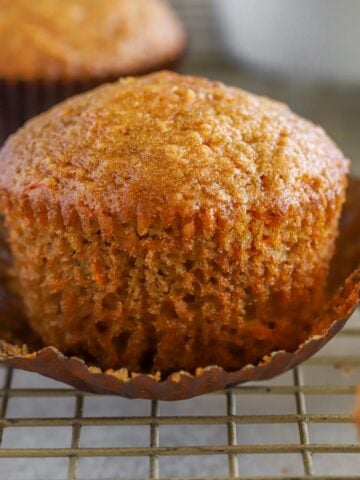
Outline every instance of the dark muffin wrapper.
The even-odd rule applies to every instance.
[[[350,179],[347,201],[342,216],[340,227],[340,235],[337,243],[335,256],[330,269],[329,292],[321,313],[313,322],[314,328],[308,339],[293,352],[280,351],[271,353],[259,361],[257,365],[247,365],[236,371],[229,372],[218,366],[199,367],[195,372],[175,372],[165,378],[159,371],[156,375],[129,372],[125,369],[103,372],[97,366],[87,366],[84,360],[74,357],[67,357],[53,347],[41,345],[28,328],[21,308],[20,301],[12,295],[6,285],[6,264],[9,260],[4,240],[0,246],[0,292],[2,301],[0,303],[0,363],[10,366],[39,373],[71,385],[81,390],[105,394],[115,394],[131,398],[139,398],[165,400],[179,400],[211,392],[233,385],[249,381],[269,379],[299,365],[323,347],[344,325],[360,302],[360,179]]]
[[[13,133],[25,123],[29,119],[47,110],[58,103],[74,95],[82,93],[92,89],[104,83],[116,81],[118,79],[127,75],[118,73],[118,75],[111,75],[102,77],[77,79],[51,80],[18,81],[14,80],[0,79],[0,148],[8,136]],[[169,60],[150,67],[142,68],[133,72],[128,72],[130,76],[150,73],[160,70],[178,70],[181,61],[186,52],[186,45],[182,45],[178,52]]]
[[[101,81],[88,80],[68,81],[56,81],[50,82],[34,81],[32,82],[0,80],[0,145],[3,144],[7,137],[14,132],[28,120],[36,115],[45,111],[65,99],[73,95],[84,92],[100,84]]]

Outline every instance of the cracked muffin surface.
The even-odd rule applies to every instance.
[[[190,370],[214,364],[233,371],[276,350],[294,350],[306,337],[316,319],[317,308],[323,304],[328,268],[333,253],[349,163],[321,128],[293,114],[286,105],[208,80],[163,72],[135,79],[131,77],[70,99],[31,121],[7,142],[0,153],[0,192],[12,253],[31,325],[47,344],[54,345],[65,353],[83,356],[105,369],[126,368],[133,372]]]

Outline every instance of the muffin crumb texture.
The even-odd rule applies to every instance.
[[[295,350],[314,328],[318,309],[323,305],[328,269],[332,255],[345,192],[348,162],[322,129],[294,115],[285,105],[207,80],[164,72],[135,79],[131,77],[73,98],[33,120],[7,141],[0,154],[0,190],[10,243],[30,323],[46,344],[55,346],[67,354],[75,354],[104,369],[128,368],[132,372],[160,371],[165,374],[182,369],[193,372],[197,368],[215,364],[231,371],[258,360],[276,350]]]

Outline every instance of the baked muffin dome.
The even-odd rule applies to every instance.
[[[132,371],[156,371],[167,372],[216,364],[228,369],[237,369],[279,349],[293,350],[308,334],[324,291],[329,264],[333,252],[339,216],[344,197],[348,162],[322,129],[296,116],[285,105],[219,83],[163,72],[136,79],[129,78],[68,100],[35,119],[8,140],[0,155],[0,190],[10,244],[31,325],[46,342],[69,354],[83,355],[104,369],[126,367]]]
[[[177,58],[184,48],[185,38],[181,25],[168,5],[162,0],[0,0],[0,78],[16,80],[77,79],[117,76],[147,71],[170,63]]]

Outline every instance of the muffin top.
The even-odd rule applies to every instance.
[[[349,166],[343,155],[322,129],[294,114],[283,104],[208,80],[163,72],[137,78],[127,78],[70,99],[32,120],[8,140],[0,154],[0,188],[14,196],[61,207],[65,213],[75,209],[82,216],[101,213],[116,214],[123,222],[136,221],[139,234],[145,234],[152,224],[160,220],[162,225],[170,224],[175,215],[185,219],[205,209],[210,215],[231,216],[249,212],[253,215],[285,215],[289,208],[298,209],[309,203],[322,205],[343,191]]]
[[[0,78],[20,80],[55,79],[119,76],[147,71],[174,61],[184,49],[185,35],[179,22],[167,4],[160,0],[0,0]]]

